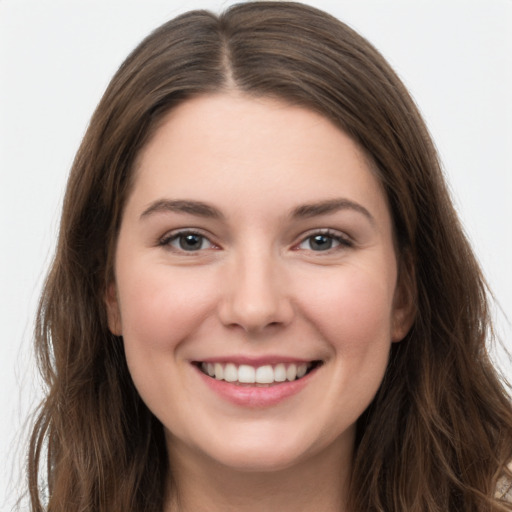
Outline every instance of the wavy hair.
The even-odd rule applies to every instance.
[[[413,100],[386,61],[364,38],[330,15],[299,3],[266,1],[238,4],[218,16],[205,11],[188,12],[155,29],[128,57],[113,78],[95,112],[73,164],[64,201],[57,249],[40,301],[35,338],[38,362],[48,390],[33,427],[28,460],[29,489],[32,512],[162,512],[167,485],[173,485],[162,426],[140,399],[127,370],[122,339],[109,333],[104,300],[106,287],[113,275],[113,255],[123,208],[132,185],[134,160],[170,109],[194,96],[235,89],[251,97],[269,96],[316,111],[334,122],[367,153],[386,192],[393,219],[401,265],[400,279],[408,281],[416,296],[416,315],[412,329],[403,341],[392,345],[387,372],[375,399],[359,420],[350,489],[350,510],[390,512],[472,512],[512,510],[512,506],[493,496],[495,488],[512,456],[512,415],[509,397],[489,358],[486,346],[492,336],[487,287],[452,205],[432,140]]]

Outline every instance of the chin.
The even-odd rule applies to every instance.
[[[299,467],[308,461],[323,453],[331,452],[344,443],[339,443],[342,436],[333,440],[322,436],[317,432],[299,432],[295,425],[294,429],[272,429],[260,424],[245,428],[241,425],[234,431],[228,432],[227,435],[217,437],[213,435],[206,439],[196,439],[197,443],[192,442],[187,446],[191,448],[183,447],[190,454],[190,450],[200,457],[228,469],[241,472],[265,473],[282,471],[295,467]]]
[[[266,473],[282,471],[288,469],[301,463],[305,456],[305,454],[299,450],[276,450],[275,446],[261,447],[253,446],[244,448],[240,447],[237,451],[232,449],[227,452],[210,455],[216,462],[232,470],[241,472],[262,473]]]

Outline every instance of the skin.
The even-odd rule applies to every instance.
[[[391,344],[402,340],[411,325],[411,307],[407,295],[397,283],[397,265],[391,217],[384,192],[363,152],[349,137],[323,117],[311,111],[268,98],[252,98],[233,92],[190,99],[170,112],[138,158],[133,189],[125,207],[115,254],[115,278],[106,297],[110,329],[123,337],[129,369],[141,397],[164,426],[177,494],[170,495],[169,509],[194,510],[334,510],[343,510],[353,448],[356,420],[372,400],[383,378]],[[273,406],[256,408],[233,404],[207,386],[193,362],[214,358],[228,358],[241,355],[249,357],[276,356],[323,361],[299,392]],[[219,212],[218,218],[164,206],[170,200],[203,202]],[[299,207],[342,199],[342,208],[297,216]],[[181,249],[179,231],[198,231],[197,250],[187,251]],[[312,237],[321,234],[328,250],[319,250]]]

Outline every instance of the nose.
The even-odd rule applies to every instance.
[[[234,258],[233,262],[226,268],[225,280],[222,286],[223,292],[219,307],[219,316],[222,323],[230,327],[238,327],[249,333],[260,333],[268,329],[286,326],[292,321],[294,314],[293,304],[287,290],[285,273],[274,257],[270,255],[263,256],[255,251],[245,253]]]

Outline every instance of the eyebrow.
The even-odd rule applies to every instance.
[[[199,201],[185,200],[180,200],[160,199],[150,204],[142,213],[140,217],[141,219],[155,213],[168,212],[181,213],[194,215],[207,218],[221,219],[224,215],[218,209],[208,204]]]
[[[200,201],[186,200],[182,200],[160,199],[153,202],[143,211],[140,217],[141,219],[155,213],[168,212],[189,214],[207,218],[222,219],[225,217],[220,210],[206,203]],[[343,198],[337,198],[298,206],[291,211],[290,217],[295,219],[302,218],[309,218],[334,213],[341,210],[352,210],[364,215],[374,225],[375,219],[366,208],[356,202]]]
[[[348,199],[342,198],[335,198],[337,199],[332,199],[309,204],[302,205],[292,210],[291,215],[292,218],[307,218],[334,213],[341,210],[351,210],[362,214],[373,224],[375,224],[375,219],[365,207],[358,203]]]

